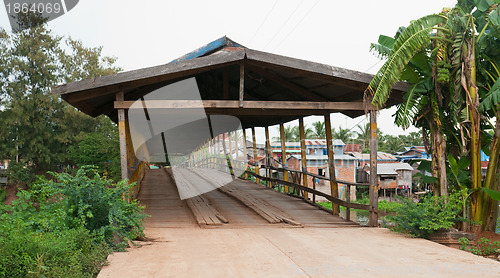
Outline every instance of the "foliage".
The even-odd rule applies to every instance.
[[[498,254],[500,249],[500,241],[492,241],[484,237],[479,240],[475,246],[474,245],[470,245],[470,241],[467,238],[463,237],[459,239],[460,249],[466,251],[470,252],[476,255],[485,256],[491,255],[494,254]]]
[[[95,277],[103,266],[109,253],[109,249],[104,242],[94,242],[93,238],[90,232],[82,227],[75,228],[56,232],[39,232],[31,230],[26,230],[21,227],[16,227],[0,238],[0,277]]]
[[[393,208],[397,215],[389,216],[386,218],[395,224],[394,230],[398,232],[407,233],[417,237],[427,238],[429,234],[441,228],[451,228],[457,218],[457,215],[461,209],[460,196],[453,194],[448,197],[442,196],[435,196],[424,198],[418,203],[414,203],[411,199],[401,199],[403,205],[399,207]]]
[[[6,190],[2,187],[0,187],[0,205],[3,204],[4,204],[6,197],[6,192],[7,194]]]
[[[343,141],[345,143],[351,141],[352,133],[350,129],[345,129],[339,126],[338,129],[332,128],[332,136],[334,139],[338,139]]]
[[[135,200],[128,202],[122,198],[129,190],[132,185],[127,185],[125,181],[114,185],[111,180],[102,179],[92,167],[82,167],[74,176],[64,173],[53,173],[53,180],[48,180],[42,177],[27,190],[18,191],[18,199],[13,201],[12,205],[0,205],[0,277],[95,277],[104,263],[111,248],[122,248],[126,239],[133,239],[143,233],[142,220],[145,216]]]
[[[325,139],[326,137],[326,131],[325,122],[323,121],[315,121],[317,122],[313,122],[313,136],[316,137],[312,139]]]
[[[412,132],[407,135],[401,134],[397,136],[380,134],[379,137],[379,151],[385,152],[393,154],[397,152],[402,151],[404,147],[419,146],[423,146],[422,136],[417,132]]]
[[[122,240],[127,239],[134,239],[138,236],[143,234],[142,220],[146,217],[136,200],[127,201],[122,198],[127,195],[134,184],[127,184],[127,181],[122,181],[114,185],[112,180],[102,178],[93,167],[83,167],[77,171],[75,176],[65,173],[53,173],[54,179],[48,180],[44,178],[40,178],[36,184],[32,185],[33,190],[42,206],[54,206],[53,196],[59,196],[61,200],[56,202],[57,206],[62,206],[67,215],[61,220],[71,227],[75,224],[71,222],[76,220],[87,229],[110,244],[114,244],[113,238],[116,233]]]
[[[396,212],[396,211],[404,206],[404,204],[396,202],[391,202],[384,200],[382,200],[378,202],[378,206],[379,210],[383,211],[387,213],[391,213]]]
[[[7,176],[10,183],[18,183],[27,184],[33,182],[35,179],[35,175],[32,168],[31,168],[25,163],[21,162],[11,161],[7,170]]]
[[[378,206],[379,210],[389,213],[395,212],[397,208],[398,208],[404,205],[403,204],[396,202],[391,202],[383,200],[382,200],[378,202]],[[332,206],[331,202],[318,202],[316,203],[326,208],[331,210]],[[365,198],[358,200],[355,201],[355,203],[364,204],[369,204],[369,199]],[[356,210],[358,209],[353,209]]]
[[[97,166],[101,175],[109,177],[117,182],[120,178],[121,172],[120,163],[119,140],[118,131],[116,125],[108,118],[101,115],[98,119],[100,123],[97,131],[88,134],[84,140],[81,141],[76,145],[68,147],[68,157],[80,167],[86,165],[93,165]]]
[[[36,25],[38,19],[27,16],[23,26],[35,26],[9,35],[5,30],[0,28],[0,106],[0,127],[0,157],[12,160],[16,157],[38,173],[56,169],[67,162],[67,148],[85,138],[87,133],[95,131],[98,122],[94,119],[83,114],[51,94],[51,88],[60,83],[112,73],[122,70],[114,66],[115,58],[102,57],[100,48],[84,48],[81,42],[70,39],[66,40],[67,46],[62,46],[63,38],[56,36],[48,29],[46,24]]]

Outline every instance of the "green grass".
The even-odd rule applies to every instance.
[[[389,213],[395,212],[396,208],[403,206],[403,204],[395,202],[390,202],[383,200],[378,202],[379,210]],[[326,208],[331,210],[332,208],[332,203],[330,202],[319,202],[316,204],[318,204]],[[355,203],[364,204],[369,204],[369,200],[366,198],[362,198],[364,199],[356,200]],[[345,210],[345,207],[341,207],[340,206],[341,210]]]

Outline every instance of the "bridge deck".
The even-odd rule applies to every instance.
[[[146,235],[151,241],[138,243],[140,248],[136,247],[124,252],[113,253],[108,259],[110,264],[104,267],[98,277],[286,277],[451,277],[500,277],[500,266],[498,262],[422,239],[411,238],[394,233],[386,229],[343,225],[344,221],[299,200],[248,182],[236,181],[234,185],[249,193],[259,197],[285,211],[305,227],[300,228],[282,223],[270,224],[260,216],[237,200],[216,189],[203,195],[230,222],[213,229],[203,229],[197,225],[191,212],[179,195],[171,178],[162,170],[150,170],[147,174],[139,197],[146,210],[152,217],[145,221]]]
[[[171,176],[161,169],[148,170],[142,185],[138,198],[141,204],[146,206],[146,213],[152,216],[145,220],[144,224],[146,228],[174,227],[193,227],[196,223],[196,218],[190,209],[185,200],[181,200],[175,183]],[[303,226],[328,227],[359,226],[356,224],[345,220],[310,205],[297,198],[286,195],[249,181],[235,180],[227,185],[227,187],[237,189],[239,194],[254,200],[260,200],[275,210],[280,211],[287,217]],[[271,225],[285,227],[294,226],[286,223],[271,224],[245,204],[242,199],[225,193],[221,190],[216,189],[201,195],[206,200],[229,222],[218,227],[246,226],[259,225]],[[193,173],[184,173],[190,181],[197,184],[209,181]]]

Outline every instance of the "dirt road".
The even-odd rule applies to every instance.
[[[203,195],[205,199],[230,221],[225,225],[213,227],[207,226],[203,228],[198,225],[185,202],[180,200],[172,179],[164,170],[148,172],[138,199],[147,207],[146,212],[153,216],[145,221],[146,234],[152,241],[139,243],[139,247],[132,248],[125,252],[112,254],[109,258],[109,265],[103,268],[99,277],[238,277],[454,277],[500,277],[500,263],[465,252],[443,246],[427,240],[410,238],[382,228],[364,228],[331,215],[300,200],[251,183],[234,184],[250,195],[265,200],[267,204],[287,213],[302,225],[298,227],[283,223],[269,224],[247,207],[216,190]]]
[[[111,255],[109,259],[110,265],[103,268],[99,277],[500,277],[500,263],[421,239],[415,239],[395,234],[383,228],[283,228],[266,227],[225,229],[204,229],[194,228],[147,229],[147,234],[156,240],[147,245],[124,252]]]

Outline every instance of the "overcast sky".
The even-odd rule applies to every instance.
[[[81,0],[77,6],[66,14],[50,22],[49,27],[58,35],[64,35],[79,39],[87,46],[104,46],[103,54],[118,57],[118,65],[126,70],[130,70],[164,64],[197,48],[225,35],[244,46],[254,49],[374,74],[382,64],[369,50],[370,43],[376,42],[380,34],[394,35],[398,27],[408,25],[410,21],[428,14],[440,12],[443,7],[452,7],[457,1],[445,0],[423,0],[415,1],[393,0],[364,0],[352,1],[318,0],[188,1],[177,1]],[[394,126],[392,116],[394,109],[380,112],[379,125],[383,133],[396,135],[408,132]],[[339,114],[332,114],[332,125],[355,129],[355,124],[367,122],[364,116],[352,120]],[[5,9],[0,9],[0,25],[10,32],[10,28]],[[305,122],[310,123],[320,118],[312,117]],[[276,136],[275,129],[271,128],[271,136]]]

